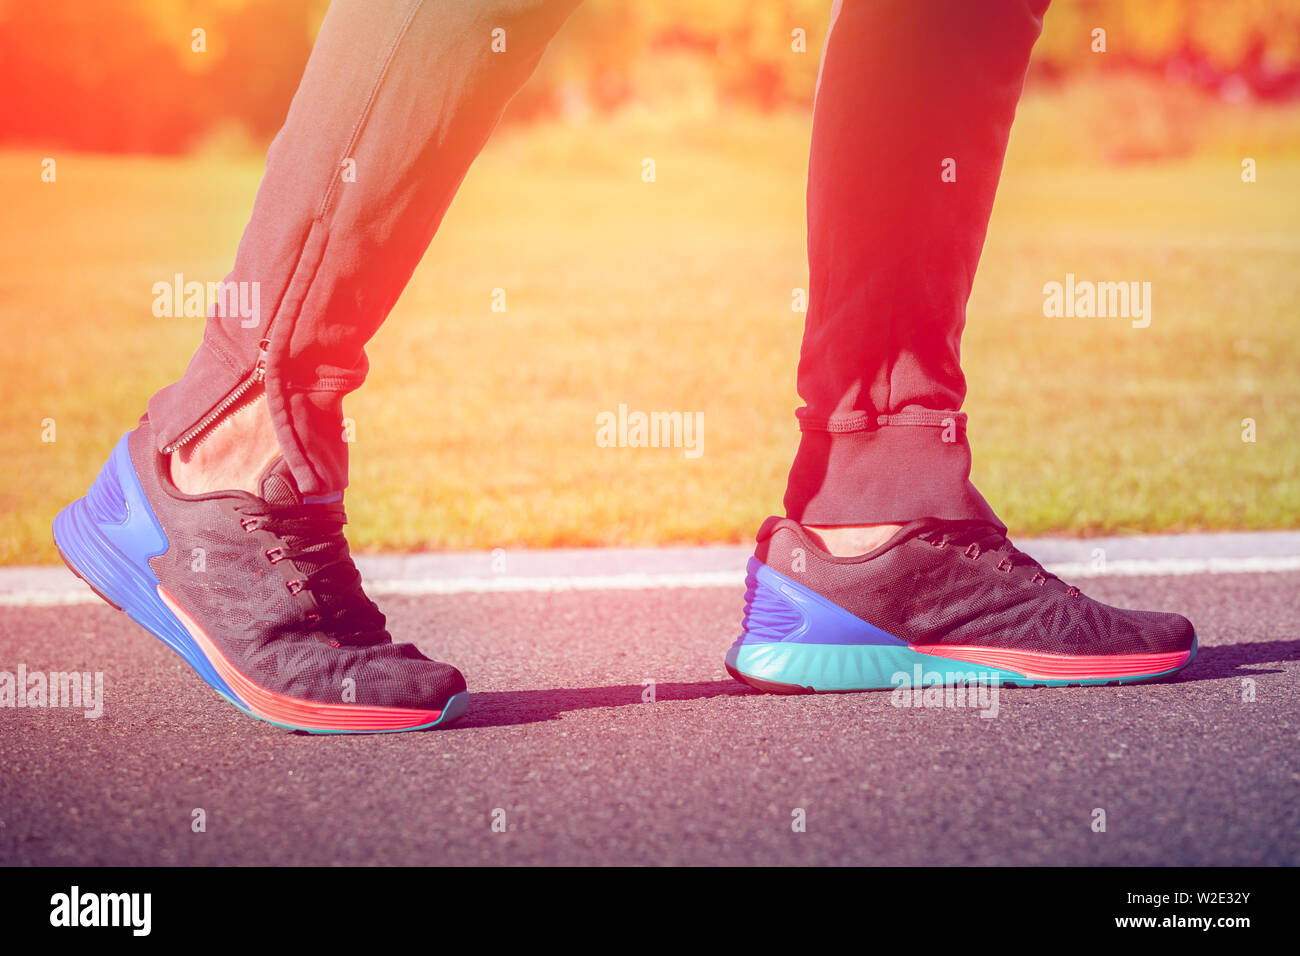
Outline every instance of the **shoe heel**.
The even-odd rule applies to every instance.
[[[747,563],[746,589],[741,635],[737,642],[768,642],[796,640],[808,630],[809,617],[798,603],[780,586],[783,579],[755,557],[751,557]]]
[[[149,503],[129,455],[128,436],[123,435],[87,494],[64,508],[53,521],[53,539],[65,564],[103,599],[126,614],[177,653],[212,687],[233,702],[233,693],[196,644],[189,633],[158,595],[159,580],[147,560],[167,552],[170,544]]]
[[[168,543],[140,489],[136,501],[132,501],[123,486],[123,467],[132,468],[124,436],[119,442],[86,495],[67,506],[57,515],[53,524],[54,541],[65,563],[105,600],[128,613],[156,590],[157,580],[147,562],[148,558],[166,552]],[[132,469],[127,482],[139,485]]]
[[[732,676],[763,691],[790,693],[890,688],[891,675],[915,656],[906,643],[865,621],[806,586],[751,558],[747,566],[745,609],[741,634],[727,653],[725,666]]]

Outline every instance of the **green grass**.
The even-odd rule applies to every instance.
[[[805,285],[803,202],[807,119],[777,118],[662,123],[627,118],[593,127],[507,131],[483,154],[391,319],[370,345],[371,379],[346,405],[357,426],[349,506],[354,544],[362,549],[461,548],[745,541],[779,502],[796,437],[793,384],[803,317],[790,311],[791,288]],[[1018,534],[1300,527],[1300,237],[1300,157],[1261,150],[1259,183],[1241,184],[1237,146],[1144,164],[1114,166],[1035,139],[1031,104],[1029,132],[1018,126],[971,305],[964,344],[977,484]],[[39,154],[0,154],[8,227],[0,238],[0,322],[8,352],[0,414],[0,563],[54,561],[48,526],[58,507],[85,490],[117,437],[133,424],[153,390],[178,377],[201,332],[198,320],[153,318],[151,284],[174,273],[215,280],[227,272],[260,175],[260,160],[166,160],[60,155],[57,185],[39,182]],[[1082,278],[1151,281],[1154,318],[1147,330],[1118,319],[1047,319],[1042,314],[1042,284],[1070,272]],[[691,461],[672,449],[606,449],[595,446],[595,415],[618,406],[704,411],[704,455]],[[491,312],[491,289],[507,289],[507,312]],[[658,182],[641,183],[640,163],[656,159]],[[1258,442],[1242,443],[1241,420],[1257,422]],[[42,419],[55,419],[57,441],[41,442]]]

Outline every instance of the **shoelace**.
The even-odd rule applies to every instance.
[[[276,536],[278,544],[264,552],[272,565],[288,559],[302,574],[285,585],[291,594],[310,590],[319,612],[308,613],[305,624],[329,636],[328,643],[334,646],[370,646],[391,642],[384,615],[362,590],[360,573],[351,559],[343,528],[347,521],[343,506],[325,504],[238,506],[244,531],[267,530]]]
[[[987,552],[1000,554],[998,569],[1009,573],[1018,567],[1032,568],[1034,572],[1030,580],[1044,586],[1048,580],[1061,580],[1058,576],[1045,570],[1039,562],[1013,545],[1001,530],[985,522],[947,522],[920,532],[917,537],[937,547],[963,546],[966,555],[974,559]],[[1081,593],[1077,587],[1067,585],[1067,594],[1076,597]]]

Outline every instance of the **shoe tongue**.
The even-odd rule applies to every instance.
[[[276,458],[266,469],[259,480],[259,495],[272,509],[308,504],[321,504],[321,499],[302,495],[283,457]],[[300,534],[285,531],[284,542],[295,549],[294,566],[305,575],[318,571],[332,548],[332,543],[329,537],[307,539]],[[330,496],[328,500],[339,500],[340,496]]]
[[[341,531],[317,534],[292,533],[286,530],[282,539],[293,552],[293,567],[304,576],[314,575],[327,565],[335,569],[331,578],[322,589],[312,589],[319,611],[326,614],[341,606],[355,605],[363,610],[353,613],[351,626],[361,629],[355,633],[371,635],[368,643],[391,642],[383,616],[361,591],[358,578]],[[326,505],[342,501],[342,492],[316,496],[302,495],[283,457],[277,457],[266,469],[259,480],[259,496],[272,508],[300,505]],[[338,509],[328,509],[329,515],[335,515]]]
[[[302,504],[302,497],[284,458],[280,455],[269,465],[262,475],[259,482],[259,497],[274,507],[279,507]]]

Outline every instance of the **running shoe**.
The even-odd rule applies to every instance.
[[[766,691],[789,693],[890,689],[911,682],[919,667],[927,684],[991,682],[1015,686],[1059,686],[1141,682],[1167,678],[1184,668],[1195,656],[1196,636],[1190,621],[1177,614],[1114,608],[1086,596],[1013,546],[1002,530],[987,522],[922,519],[905,524],[886,544],[862,556],[843,558],[828,554],[796,521],[772,516],[760,528],[755,556],[749,560],[742,633],[726,655],[727,670],[738,680]]]
[[[465,712],[469,699],[463,675],[451,666],[428,659],[410,643],[394,644],[381,611],[365,594],[343,532],[346,519],[341,493],[320,500],[302,497],[283,458],[277,458],[259,479],[259,495],[234,490],[188,496],[175,488],[146,416],[135,430],[122,437],[87,495],[65,508],[54,521],[54,540],[66,564],[108,603],[121,610],[179,654],[210,687],[243,712],[284,728],[315,733],[393,732],[447,725]]]

